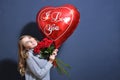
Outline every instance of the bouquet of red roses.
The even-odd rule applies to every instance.
[[[39,44],[34,48],[34,51],[35,55],[41,55],[42,58],[49,60],[49,57],[53,52],[55,48],[55,47],[52,40],[48,39],[49,38],[45,38],[41,41],[37,43]],[[65,69],[64,67],[66,67],[70,68],[70,66],[69,65],[64,63],[64,62],[57,58],[56,58],[53,63],[53,64],[57,69],[57,70],[59,73],[68,75],[68,73]]]
[[[55,48],[52,44],[53,42],[54,41],[47,39],[49,38],[45,38],[40,42],[38,42],[38,44],[34,49],[34,53],[37,54],[41,54],[41,56],[45,59],[49,59],[49,57],[52,53]]]

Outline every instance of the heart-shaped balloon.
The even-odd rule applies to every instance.
[[[37,16],[36,21],[37,19],[38,26],[40,30],[41,28],[41,30],[46,36],[48,38],[54,41],[55,47],[58,48],[59,48],[62,43],[71,35],[76,28],[80,20],[80,14],[78,10],[72,5],[68,4],[65,5],[57,7],[52,7],[50,6],[42,8],[38,13]]]

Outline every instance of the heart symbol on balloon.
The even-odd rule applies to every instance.
[[[57,7],[52,7],[50,6],[42,8],[38,13],[37,16],[36,21],[37,19],[38,26],[40,30],[44,33],[46,37],[54,41],[55,47],[58,48],[59,48],[64,41],[67,40],[68,37],[73,33],[77,26],[80,21],[80,14],[78,10],[72,5],[68,4],[65,5]]]

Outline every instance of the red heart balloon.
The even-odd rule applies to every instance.
[[[37,21],[39,29],[41,29],[41,30],[46,36],[47,37],[52,40],[53,40],[56,48],[59,48],[62,43],[71,35],[76,28],[80,20],[80,14],[78,10],[72,5],[68,4],[65,5],[57,7],[45,7],[40,10],[37,15]]]

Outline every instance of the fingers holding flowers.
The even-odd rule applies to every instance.
[[[50,54],[49,61],[52,62],[54,61],[58,51],[58,49],[54,49],[54,51],[53,51],[51,56]]]
[[[54,55],[50,55],[49,58],[49,60],[52,64],[54,61],[56,56]]]
[[[52,54],[53,55],[55,55],[56,57],[58,50],[59,49],[55,49]]]

